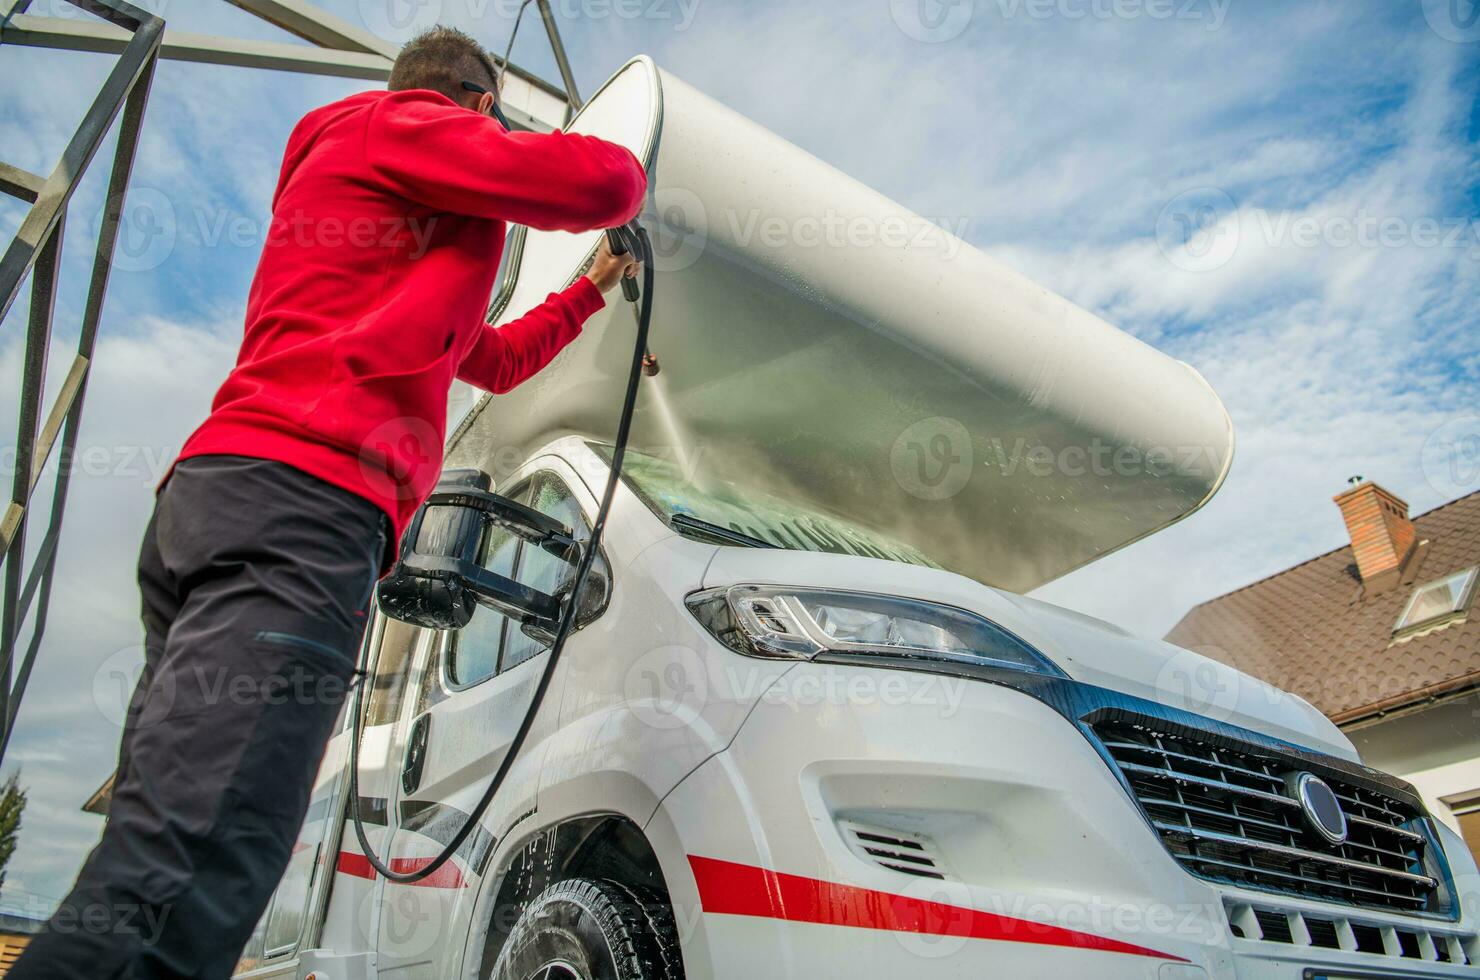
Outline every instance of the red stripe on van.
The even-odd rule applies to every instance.
[[[1184,958],[1093,934],[972,909],[777,872],[758,867],[690,855],[689,860],[696,879],[703,912],[758,917],[838,926],[1077,948],[1187,962]]]
[[[341,851],[338,856],[335,869],[340,873],[373,881],[378,876],[365,855]],[[411,884],[422,887],[445,888],[463,888],[466,883],[459,870],[449,862],[427,877]],[[417,871],[431,863],[431,858],[393,858],[390,863],[391,870],[399,874]]]

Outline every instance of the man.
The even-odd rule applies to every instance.
[[[632,220],[646,193],[646,176],[630,151],[590,137],[510,133],[494,118],[499,71],[481,46],[462,32],[438,27],[410,42],[396,61],[387,92],[362,93],[308,113],[290,137],[274,202],[271,229],[248,301],[244,342],[236,365],[160,491],[139,561],[147,665],[129,708],[109,822],[69,896],[14,969],[11,977],[227,977],[282,874],[307,806],[311,783],[351,675],[375,581],[392,560],[395,544],[440,471],[447,398],[454,376],[495,392],[507,391],[544,367],[604,304],[602,295],[639,267],[602,249],[587,274],[519,320],[494,330],[483,322],[508,222],[578,233]]]

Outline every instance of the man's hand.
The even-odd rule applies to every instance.
[[[607,236],[603,235],[599,249],[586,275],[604,294],[617,286],[623,277],[634,278],[639,275],[642,269],[642,263],[636,260],[631,253],[618,256],[612,254]]]

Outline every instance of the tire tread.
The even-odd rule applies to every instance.
[[[529,903],[510,934],[492,974],[498,980],[524,980],[508,975],[511,957],[530,940],[531,923],[538,920],[541,910],[558,903],[572,904],[594,920],[606,942],[616,966],[618,980],[683,980],[683,971],[674,917],[666,897],[655,889],[630,887],[609,879],[572,878],[556,882]]]

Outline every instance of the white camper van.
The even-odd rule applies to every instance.
[[[568,586],[572,566],[549,536],[588,537],[607,469],[634,321],[630,307],[613,302],[547,372],[511,394],[477,401],[453,426],[445,485],[505,508],[496,522],[446,496],[422,520],[476,522],[478,572],[429,588],[425,602],[483,602],[461,629],[425,629],[379,614],[366,637],[374,666],[364,708],[357,799],[347,795],[352,717],[330,744],[297,851],[241,965],[248,976],[597,980],[601,978],[945,977],[1295,980],[1480,976],[1480,878],[1467,850],[1403,781],[1362,766],[1349,741],[1310,705],[1211,660],[1024,597],[1022,593],[1192,513],[1219,488],[1233,454],[1231,424],[1200,375],[1007,270],[961,242],[638,59],[619,71],[572,125],[628,145],[648,163],[655,190],[643,221],[659,244],[651,344],[663,372],[645,382],[623,477],[572,634],[507,780],[452,861],[413,885],[377,876],[347,821],[357,811],[375,851],[399,873],[424,867],[463,824],[508,750],[549,660],[548,600]],[[516,232],[492,317],[506,321],[572,279],[596,245],[595,236]],[[450,536],[412,534],[407,551],[437,550]]]

